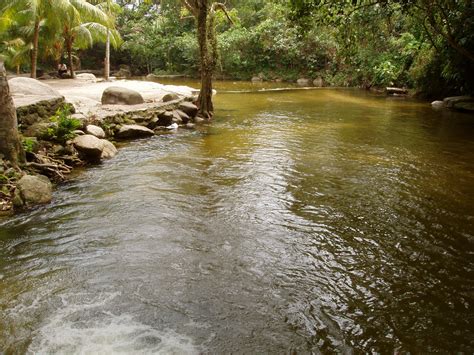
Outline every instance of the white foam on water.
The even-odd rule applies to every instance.
[[[171,330],[161,331],[135,320],[131,314],[123,314],[117,315],[101,310],[101,307],[115,296],[109,294],[104,298],[100,298],[95,302],[83,304],[73,304],[65,303],[63,308],[59,309],[46,320],[41,328],[36,331],[31,344],[28,349],[28,353],[39,354],[119,354],[200,354],[203,350],[194,344],[191,338],[181,335]]]

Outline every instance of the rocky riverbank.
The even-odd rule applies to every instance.
[[[27,78],[14,78],[9,81],[18,116],[19,128],[23,138],[23,145],[26,152],[27,161],[21,169],[16,169],[0,158],[0,215],[8,215],[26,208],[51,201],[53,184],[66,180],[74,168],[113,158],[118,152],[115,142],[149,137],[168,131],[174,131],[180,127],[191,129],[204,120],[197,116],[198,109],[193,103],[198,91],[192,88],[183,86],[169,86],[156,83],[136,81],[98,82],[92,74],[81,75],[78,80],[50,80],[41,82]]]

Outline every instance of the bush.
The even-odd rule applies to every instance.
[[[80,120],[71,117],[70,108],[63,106],[57,110],[56,114],[50,118],[52,124],[46,131],[43,135],[42,138],[46,140],[56,141],[62,144],[76,136],[74,132],[76,130],[82,126],[82,124]]]

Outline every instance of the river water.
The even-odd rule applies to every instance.
[[[356,90],[323,89],[255,92],[260,88],[246,84],[217,83],[215,122],[193,131],[183,130],[124,145],[115,159],[87,170],[73,181],[56,189],[54,203],[0,222],[0,353],[133,353],[137,354],[252,353],[410,352],[474,352],[474,116],[435,111],[426,103],[405,99],[382,97]]]

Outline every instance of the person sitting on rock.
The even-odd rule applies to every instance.
[[[63,78],[63,77],[67,72],[68,71],[67,66],[67,65],[63,63],[58,65],[58,73],[61,78]]]

